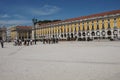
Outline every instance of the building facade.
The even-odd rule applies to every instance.
[[[7,28],[3,27],[1,27],[0,30],[0,40],[6,41],[7,39]]]
[[[41,40],[43,39],[47,39],[56,38],[60,40],[85,40],[83,41],[87,40],[90,41],[88,40],[103,39],[111,39],[109,40],[119,39],[120,37],[120,10],[116,10],[112,11],[106,12],[95,14],[90,15],[86,16],[82,16],[77,18],[73,18],[61,21],[44,24],[39,24],[38,22],[35,26],[36,28],[33,32],[36,30],[36,38]]]
[[[13,26],[15,27],[11,27],[10,30],[10,36],[11,40],[18,39],[24,40],[27,39],[31,39],[32,34],[31,36],[32,31],[32,27],[30,26]]]

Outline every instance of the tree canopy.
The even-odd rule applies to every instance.
[[[38,23],[43,24],[43,23],[47,23],[60,21],[62,20],[39,20]]]

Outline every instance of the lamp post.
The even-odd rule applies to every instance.
[[[36,45],[36,30],[35,26],[37,22],[37,19],[34,18],[32,19],[33,23],[34,27],[33,25],[34,31],[34,39]]]

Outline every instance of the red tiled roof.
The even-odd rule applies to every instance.
[[[112,10],[114,11],[104,12],[96,14],[89,15],[87,16],[83,16],[75,18],[72,18],[61,21],[53,22],[45,24],[41,24],[40,26],[46,26],[50,24],[56,24],[64,22],[68,22],[77,20],[81,20],[84,19],[97,17],[109,15],[120,13],[120,10]]]
[[[71,21],[84,19],[97,17],[108,15],[110,15],[120,13],[120,10],[114,10],[112,11],[99,13],[98,14],[94,14],[86,16],[76,17],[78,18],[73,18],[65,20],[65,23],[67,21]]]
[[[30,26],[16,26],[16,28],[21,29],[32,29],[32,27]]]

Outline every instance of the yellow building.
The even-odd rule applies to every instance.
[[[3,27],[1,28],[0,29],[0,40],[6,41],[7,39],[7,28]]]
[[[120,10],[116,10],[112,11],[106,12],[95,14],[89,15],[87,16],[83,16],[76,18],[69,19],[57,22],[53,22],[45,24],[40,24],[38,23],[34,26],[36,26],[36,33],[37,39],[45,39],[43,38],[47,39],[56,38],[60,40],[86,40],[90,41],[88,40],[101,39],[111,39],[109,40],[118,39],[120,38]]]
[[[32,27],[30,26],[14,26],[16,27],[11,27],[10,30],[10,34],[11,40],[18,39],[24,40],[27,39],[31,39],[32,34],[31,36],[32,31]]]

